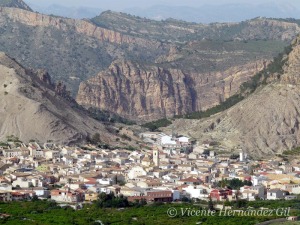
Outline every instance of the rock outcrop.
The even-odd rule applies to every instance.
[[[171,128],[177,128],[178,132],[184,132],[201,141],[208,140],[218,141],[229,148],[240,147],[250,153],[253,157],[264,156],[270,154],[281,153],[285,150],[300,146],[300,77],[299,73],[300,69],[300,37],[293,42],[293,47],[292,52],[284,57],[283,75],[276,74],[277,80],[274,80],[264,87],[260,87],[255,93],[231,108],[224,112],[206,119],[200,120],[177,120]]]
[[[122,33],[100,27],[98,27],[90,22],[83,20],[70,19],[66,18],[59,17],[55,17],[17,8],[0,7],[0,12],[2,17],[5,17],[13,22],[18,22],[24,24],[28,26],[39,27],[50,27],[55,28],[62,31],[72,30],[80,34],[95,38],[102,42],[107,42],[119,44],[130,43],[134,43],[142,45],[149,45],[153,47],[157,47],[161,44],[158,42],[147,40],[140,38],[122,34]]]
[[[154,21],[149,19],[141,18],[118,12],[107,11],[92,19],[94,23],[105,26],[106,28],[133,35],[138,35],[141,37],[150,37],[156,39],[175,40],[179,41],[207,39],[214,40],[262,40],[262,39],[269,40],[284,40],[291,41],[300,31],[299,25],[288,20],[280,20],[264,18],[260,17],[238,23],[213,23],[209,24],[191,23],[176,20]]]
[[[70,19],[45,15],[23,9],[0,7],[0,51],[7,52],[27,67],[45,68],[51,75],[60,93],[65,93],[64,83],[70,90],[73,97],[77,96],[78,102],[88,107],[92,106],[117,113],[127,118],[147,121],[173,115],[202,110],[215,106],[236,92],[240,84],[247,80],[263,67],[263,61],[269,61],[285,47],[286,41],[292,39],[299,30],[298,25],[294,22],[265,19],[260,18],[241,23],[204,25],[177,21],[154,21],[138,18],[120,13],[105,13],[101,16],[91,21]],[[249,36],[250,30],[255,30],[255,36]],[[111,74],[111,70],[118,71]],[[98,74],[97,78],[91,78]],[[48,79],[45,75],[42,79]],[[106,87],[108,82],[110,86]]]
[[[195,111],[205,110],[219,104],[223,101],[237,92],[241,84],[246,81],[265,66],[264,60],[231,68],[226,71],[220,72],[214,72],[206,74],[201,74],[193,72],[187,72],[177,69],[166,69],[156,66],[143,66],[128,61],[118,60],[111,65],[108,70],[101,72],[95,77],[81,84],[79,90],[77,98],[78,103],[87,107],[96,107],[105,110],[117,113],[129,119],[134,120],[147,121],[165,117],[169,117]]]

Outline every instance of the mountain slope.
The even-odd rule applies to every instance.
[[[269,154],[280,153],[283,151],[300,145],[300,128],[299,124],[300,118],[300,78],[299,74],[300,66],[300,38],[298,37],[293,43],[293,48],[290,54],[283,59],[287,61],[283,68],[283,75],[277,74],[273,74],[269,80],[269,84],[264,87],[261,87],[253,94],[228,110],[219,114],[203,120],[179,120],[174,123],[174,127],[180,132],[186,132],[200,141],[208,140],[219,141],[230,149],[239,146],[254,156],[260,156]]]
[[[74,96],[76,95],[80,82],[96,74],[100,71],[106,69],[115,58],[124,57],[132,57],[142,60],[149,60],[154,61],[157,54],[162,54],[167,52],[167,50],[161,50],[160,42],[140,38],[124,34],[96,26],[85,20],[77,20],[45,15],[14,8],[0,8],[0,51],[7,52],[25,66],[29,67],[46,68],[56,81],[63,80],[71,90]]]
[[[20,0],[0,0],[0,7],[5,7],[16,8],[23,9],[29,11],[33,11],[24,1]]]
[[[122,61],[133,62],[132,72],[137,67],[146,72],[151,72],[155,67],[168,72],[167,80],[161,80],[164,76],[155,76],[154,85],[167,84],[163,87],[172,87],[168,83],[178,78],[178,71],[188,77],[196,84],[184,90],[187,94],[181,95],[170,89],[167,94],[168,98],[167,105],[142,90],[142,86],[136,83],[138,76],[126,79],[127,75],[123,74],[127,81],[128,87],[138,93],[142,97],[146,97],[147,108],[137,111],[133,106],[140,108],[140,96],[136,94],[134,98],[123,101],[118,101],[112,112],[121,112],[126,118],[137,119],[146,118],[150,120],[187,112],[203,110],[217,105],[225,99],[234,94],[242,82],[246,81],[262,67],[263,61],[268,62],[286,46],[289,41],[293,39],[300,30],[298,25],[295,21],[263,19],[259,18],[241,23],[204,25],[171,20],[160,22],[143,19],[120,13],[105,12],[94,21],[68,19],[59,17],[45,15],[15,8],[2,7],[0,15],[0,51],[7,52],[24,66],[29,67],[44,68],[49,72],[55,81],[64,81],[72,92],[72,97],[78,95],[77,99],[83,99],[80,103],[88,106],[95,107],[101,106],[101,110],[111,110],[116,100],[122,98],[120,94],[128,92],[113,89],[118,85],[112,85],[111,91],[117,91],[116,99],[101,99],[102,94],[93,87],[93,91],[97,97],[97,101],[92,100],[93,96],[81,89],[78,94],[79,84],[84,85],[99,74],[106,74],[105,80],[110,79],[108,68],[113,64],[122,69]],[[123,102],[131,101],[131,110],[123,110]],[[177,85],[185,87],[185,81],[181,80]],[[157,94],[163,97],[166,91]],[[134,114],[128,115],[129,112],[135,112]],[[115,76],[116,80],[122,80]],[[106,106],[102,103],[107,101]]]
[[[246,81],[256,73],[264,68],[265,63],[262,59],[252,63],[245,64],[231,68],[222,72],[198,73],[186,70],[174,69],[167,69],[157,66],[144,66],[128,61],[118,60],[112,63],[110,67],[93,78],[81,83],[78,94],[76,99],[78,103],[88,108],[93,107],[117,113],[131,120],[142,121],[148,121],[165,117],[170,117],[209,108],[214,105],[218,105],[220,102],[236,93],[242,83]]]
[[[110,11],[106,11],[91,20],[96,25],[120,32],[145,38],[150,38],[172,42],[177,41],[181,42],[192,41],[198,41],[203,39],[228,41],[233,40],[286,40],[291,41],[300,30],[296,20],[272,19],[262,18],[260,17],[240,22],[203,24],[199,23],[194,23],[172,19],[168,19],[164,21],[158,21],[134,16],[124,13],[119,13]]]
[[[108,135],[103,125],[87,116],[81,111],[75,108],[76,104],[71,102],[62,97],[63,93],[63,88],[59,88],[58,84],[55,89],[48,74],[42,71],[34,72],[26,69],[3,53],[0,53],[0,103],[1,107],[0,112],[0,139],[3,140],[9,135],[14,135],[26,142],[32,139],[44,142],[51,140],[57,143],[63,143],[70,144],[85,141],[86,137],[99,132],[104,140],[109,141]]]

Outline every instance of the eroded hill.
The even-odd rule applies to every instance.
[[[300,145],[300,132],[299,128],[300,114],[300,80],[299,76],[300,66],[300,39],[299,37],[293,41],[291,53],[283,57],[285,62],[282,73],[269,74],[268,84],[259,88],[256,92],[226,111],[213,116],[207,119],[197,120],[176,120],[172,127],[176,129],[180,132],[186,133],[200,141],[210,140],[219,142],[231,149],[237,147],[241,147],[254,156],[261,156],[271,154],[280,153],[288,149],[296,147]]]
[[[87,136],[91,136],[96,133],[101,133],[101,137],[103,141],[110,142],[111,136],[102,124],[89,117],[82,111],[76,108],[76,103],[66,95],[64,87],[60,84],[54,85],[51,81],[49,74],[44,71],[34,71],[26,69],[13,59],[10,58],[5,54],[1,52],[0,55],[0,113],[0,140],[5,140],[8,135],[13,135],[25,142],[33,139],[42,142],[46,142],[50,140],[56,143],[72,144],[86,141]]]

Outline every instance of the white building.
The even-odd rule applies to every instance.
[[[128,179],[133,179],[140,176],[144,176],[148,174],[147,173],[143,168],[139,166],[134,166],[136,167],[132,167],[129,171],[127,175]]]
[[[172,137],[173,136],[165,135],[163,136],[161,136],[160,139],[160,143],[158,143],[162,146],[171,147],[176,147],[177,143]]]
[[[252,176],[252,180],[253,186],[257,186],[263,184],[266,180],[267,182],[268,178],[264,176]]]
[[[279,189],[271,189],[267,191],[267,200],[272,200],[283,199],[285,196],[285,192]]]
[[[202,188],[198,188],[194,186],[191,185],[185,188],[182,189],[185,190],[188,195],[189,193],[190,198],[197,198],[199,199],[208,198],[208,194],[206,190]]]

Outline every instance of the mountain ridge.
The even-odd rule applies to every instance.
[[[298,72],[300,67],[300,37],[297,37],[292,44],[292,49],[290,53],[282,58],[283,62],[282,71],[276,73],[270,74],[266,85],[261,86],[252,94],[226,111],[217,114],[205,119],[197,120],[187,120],[181,119],[174,122],[171,128],[180,132],[187,133],[201,142],[207,140],[219,142],[223,145],[230,149],[241,148],[253,156],[273,155],[298,146],[300,145],[300,132],[299,128],[300,114],[300,93],[299,89],[300,81]]]
[[[226,24],[200,25],[174,21],[165,22],[149,21],[144,22],[140,19],[128,16],[133,23],[124,23],[125,19],[123,13],[116,17],[114,13],[104,12],[107,18],[100,21],[109,24],[108,29],[85,20],[77,20],[39,14],[19,9],[2,7],[0,17],[0,51],[8,52],[22,64],[27,67],[45,68],[56,82],[63,81],[72,92],[72,97],[88,96],[81,89],[79,94],[80,84],[85,85],[91,79],[101,73],[109,80],[109,66],[123,60],[133,62],[146,73],[150,71],[146,68],[160,68],[168,74],[168,79],[160,81],[157,76],[152,83],[157,87],[162,84],[161,92],[157,96],[164,96],[165,92],[169,98],[167,105],[157,99],[153,99],[151,95],[143,93],[141,97],[147,96],[146,102],[155,102],[154,106],[140,110],[141,114],[129,119],[144,118],[150,120],[194,110],[204,110],[219,104],[234,93],[238,86],[256,73],[256,63],[258,68],[262,68],[262,61],[270,61],[300,30],[299,25],[294,21],[267,20],[262,18],[238,24]],[[185,94],[181,96],[176,94],[177,87],[168,84],[172,79],[176,80],[178,76],[178,71],[192,77],[193,82],[199,83],[195,87],[182,89]],[[135,83],[134,78],[126,79],[129,87],[137,93],[141,93],[142,87],[140,82]],[[93,108],[106,100],[102,98],[89,103],[89,97],[85,97],[81,103]],[[192,102],[192,104],[186,106],[181,104],[179,98],[188,97],[187,103]],[[108,111],[113,106],[108,103],[101,106],[101,110]],[[141,108],[140,96],[131,104]],[[124,113],[122,102],[120,100],[116,111]],[[109,27],[115,21],[121,21],[115,25],[116,29]],[[132,31],[127,30],[129,25],[135,27]],[[110,89],[117,93],[126,93],[125,88],[122,92]],[[174,110],[169,107],[174,107],[175,101],[178,107]],[[151,25],[157,30],[152,34]],[[170,86],[170,92],[163,91]],[[199,95],[203,99],[195,101]],[[183,79],[179,86],[184,86]],[[101,96],[101,91],[94,96]],[[198,92],[191,95],[189,91]],[[116,67],[122,68],[122,63]],[[237,79],[230,79],[237,75]],[[174,38],[169,38],[171,33]],[[116,80],[121,81],[116,75]],[[214,39],[210,38],[218,34]],[[123,25],[124,29],[119,30]],[[162,103],[163,107],[158,108]],[[209,92],[208,87],[212,88]],[[144,113],[148,111],[149,115]]]
[[[24,1],[20,0],[0,0],[0,7],[3,7],[16,8],[28,11],[33,12],[33,11]]]

